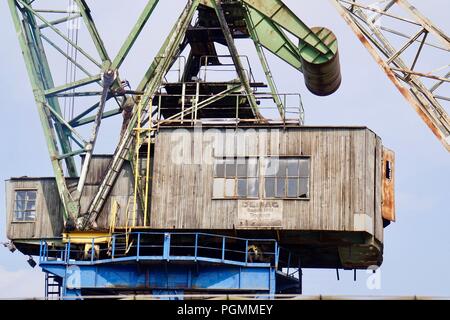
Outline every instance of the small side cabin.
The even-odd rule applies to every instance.
[[[206,125],[199,127],[160,127],[151,150],[148,213],[144,215],[140,200],[134,217],[130,212],[134,197],[134,174],[130,163],[125,164],[97,221],[98,230],[110,231],[112,221],[117,229],[132,225],[145,226],[150,230],[200,231],[244,237],[277,239],[279,244],[301,256],[302,267],[343,268],[360,268],[381,264],[383,249],[383,228],[395,219],[394,204],[394,154],[382,145],[381,139],[372,131],[364,127],[305,127],[272,124],[245,127]],[[17,244],[37,241],[42,238],[60,237],[63,231],[62,212],[54,179],[21,177],[7,180],[7,236]],[[91,164],[87,183],[81,199],[81,214],[86,211],[111,160],[111,156],[95,156]],[[77,180],[67,180],[75,189]],[[112,220],[113,210],[116,214]]]

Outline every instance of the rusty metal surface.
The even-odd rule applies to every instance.
[[[395,206],[395,156],[394,152],[386,148],[383,148],[382,178],[382,214],[383,218],[389,221],[396,221]]]
[[[448,79],[449,74],[442,77],[434,76],[436,71],[420,72],[413,70],[418,59],[424,56],[425,47],[430,46],[425,40],[432,35],[444,45],[441,52],[448,53],[450,44],[447,36],[433,25],[431,21],[422,16],[417,10],[405,1],[395,1],[396,9],[406,11],[414,20],[409,20],[387,13],[395,4],[388,6],[383,10],[374,9],[364,4],[363,1],[351,2],[344,0],[332,0],[338,11],[358,38],[395,86],[442,144],[450,153],[450,118],[447,111],[438,100],[444,100],[448,98],[439,96],[436,92],[437,88],[449,83],[441,78]],[[414,37],[406,36],[411,40],[402,48],[397,50],[385,35],[386,31],[400,35],[401,32],[383,27],[375,22],[373,17],[368,17],[368,12],[378,12],[378,18],[384,15],[396,20],[399,27],[406,23],[422,28],[420,31],[424,37],[412,63],[413,67],[408,66],[407,59],[405,52],[415,41]],[[435,85],[430,89],[424,84],[426,80],[435,80]]]

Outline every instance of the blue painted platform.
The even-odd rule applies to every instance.
[[[115,234],[105,243],[99,243],[93,238],[91,244],[77,244],[53,240],[41,240],[39,264],[43,271],[53,276],[60,285],[60,299],[81,299],[86,296],[105,295],[112,296],[122,294],[172,294],[197,293],[201,294],[224,293],[273,295],[285,291],[300,293],[301,287],[299,279],[283,271],[279,263],[280,249],[276,241],[264,239],[246,239],[199,233],[160,233],[138,232],[126,234]]]

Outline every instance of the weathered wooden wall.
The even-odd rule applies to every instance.
[[[365,231],[382,241],[383,231],[381,212],[381,140],[371,131],[366,128],[328,128],[299,127],[283,129],[263,128],[247,130],[219,129],[196,131],[185,129],[174,133],[173,129],[163,128],[157,138],[155,149],[151,220],[152,228],[211,229],[232,229],[237,226],[238,212],[238,200],[213,199],[213,158],[225,156],[291,156],[302,155],[311,157],[311,170],[310,199],[283,200],[282,224],[280,229],[289,230],[357,231]],[[226,134],[225,148],[216,146],[215,137]],[[244,143],[244,154],[237,154],[233,146],[234,142]],[[182,163],[174,158],[182,149],[187,160]]]
[[[42,178],[33,179],[29,178],[27,179],[21,178],[7,181],[6,186],[7,228],[7,237],[10,239],[38,239],[44,237],[50,237],[59,236],[63,229],[63,221],[60,212],[60,203],[55,180],[51,178],[41,179]],[[21,189],[37,189],[36,208],[36,220],[33,222],[13,222],[15,190]]]

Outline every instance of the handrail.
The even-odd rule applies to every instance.
[[[154,114],[158,114],[158,117],[152,119],[153,127],[140,129],[140,131],[147,131],[151,130],[155,127],[159,128],[159,124],[182,123],[187,123],[196,124],[199,119],[197,117],[197,111],[206,107],[210,110],[221,110],[223,107],[214,107],[208,102],[212,95],[202,94],[199,91],[199,82],[195,83],[184,83],[183,88],[188,84],[196,85],[196,93],[187,94],[184,88],[181,94],[172,94],[160,92],[155,95],[157,102],[157,108]],[[295,121],[302,125],[304,124],[304,110],[301,93],[277,93],[276,96],[280,101],[283,101],[283,115],[279,115],[278,107],[274,101],[274,94],[266,92],[255,92],[254,96],[256,100],[261,101],[262,104],[258,106],[258,110],[263,113],[268,113],[265,117],[267,121],[275,121],[279,120],[284,122],[289,121]],[[163,103],[162,97],[179,98],[183,103],[181,112],[167,119],[161,119],[162,110],[170,110],[170,107],[166,107]],[[226,94],[222,93],[214,95],[215,99],[229,98],[236,99],[236,118],[239,121],[245,121],[248,119],[240,119],[241,109],[239,99],[249,97],[244,93],[227,92]],[[185,101],[191,101],[193,105],[186,109]],[[276,114],[278,115],[278,119],[270,119],[266,116],[273,117]],[[266,101],[272,101],[274,104],[270,104]],[[209,120],[207,118],[200,120]]]
[[[289,277],[298,278],[301,274],[301,260],[299,256],[286,249],[279,246],[275,239],[245,238],[198,232],[126,232],[103,236],[92,237],[87,243],[79,244],[73,243],[78,239],[87,240],[82,237],[71,237],[65,244],[60,237],[61,244],[58,248],[55,244],[55,238],[51,239],[52,247],[48,245],[50,240],[42,239],[40,243],[40,253],[39,262],[43,264],[90,265],[118,262],[143,261],[183,261],[192,263],[203,262],[222,264],[228,264],[249,267],[271,267]],[[125,244],[127,238],[133,239],[129,246]],[[261,250],[250,251],[256,247]]]
[[[230,55],[202,55],[199,60],[199,70],[202,70],[204,68],[203,74],[204,78],[201,80],[207,82],[208,65],[209,66],[208,62],[210,58],[228,58],[232,59],[233,57]],[[249,80],[254,82],[255,80],[251,66],[249,57],[246,55],[238,55],[239,59],[245,58],[248,69],[244,67],[244,71],[247,72],[247,76]],[[233,62],[228,63],[222,63],[216,67],[234,67],[234,69],[224,70],[211,70],[209,71],[224,72],[235,72],[238,78],[238,71],[236,70],[236,66]],[[201,71],[198,73],[201,74]]]
[[[40,262],[69,264],[72,259],[74,264],[79,262],[95,264],[104,260],[116,260],[120,258],[141,259],[150,258],[155,261],[157,257],[169,260],[175,258],[179,260],[184,257],[188,260],[192,259],[196,260],[207,259],[211,261],[232,262],[255,265],[276,265],[277,253],[277,242],[272,239],[249,239],[198,232],[176,233],[146,232],[116,233],[108,237],[102,236],[93,237],[83,244],[84,248],[79,244],[73,244],[74,240],[81,239],[87,240],[81,237],[72,237],[61,247],[48,248],[48,243],[44,238],[40,245]],[[249,253],[249,244],[263,248],[256,253]],[[138,240],[128,246],[125,241],[128,237]],[[181,250],[180,254],[176,254],[175,250]],[[185,241],[179,242],[182,236]],[[190,236],[192,241],[186,241]],[[151,236],[161,237],[156,239]],[[252,257],[255,261],[249,261]]]

